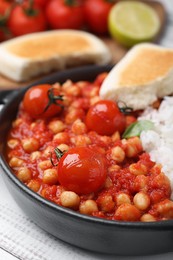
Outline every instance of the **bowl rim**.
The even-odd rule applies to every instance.
[[[75,218],[77,219],[94,223],[123,229],[124,228],[143,229],[148,230],[146,229],[155,230],[169,230],[173,229],[173,220],[169,220],[149,222],[142,222],[138,221],[132,222],[127,221],[109,220],[102,218],[92,216],[79,213],[79,212],[66,208],[48,200],[43,197],[30,189],[23,183],[17,178],[8,164],[3,153],[1,148],[0,153],[0,166],[3,170],[3,174],[6,174],[7,176],[15,185],[20,190],[30,197],[33,200],[53,210]],[[5,103],[0,113],[0,118],[8,107],[10,106],[13,101],[16,101],[17,96],[23,95],[28,88],[34,85],[39,83],[43,83],[52,78],[57,77],[61,72],[56,72],[51,75],[44,78],[18,90],[14,90],[10,96],[7,103]],[[103,69],[101,68],[110,69],[112,66],[109,65],[107,66],[89,65],[91,66],[86,66],[78,68],[69,69],[61,73],[65,73],[67,74],[75,72],[81,72],[88,68],[97,69]]]
[[[41,204],[49,208],[50,208],[58,213],[59,212],[74,218],[98,224],[110,226],[114,226],[117,228],[124,228],[143,229],[158,230],[164,229],[165,231],[167,230],[171,230],[172,227],[173,229],[173,220],[169,220],[150,222],[142,222],[138,221],[134,222],[125,221],[109,220],[102,218],[95,217],[79,213],[79,212],[66,208],[48,200],[43,197],[30,189],[15,176],[6,161],[3,155],[1,153],[0,160],[0,165],[3,171],[3,174],[6,174],[9,179],[15,184],[19,190],[23,192],[27,195],[33,200],[37,203]]]

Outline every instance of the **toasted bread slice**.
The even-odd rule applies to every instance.
[[[106,64],[110,62],[111,58],[110,52],[106,45],[97,37],[89,33],[75,30],[51,30],[53,31],[42,32],[30,34],[12,39],[0,44],[0,73],[11,79],[18,81],[26,81],[36,76],[51,72],[51,71],[60,70],[70,67],[89,64]]]
[[[169,95],[173,93],[173,49],[170,49],[153,44],[147,43],[143,43],[137,45],[130,50],[128,52],[119,63],[115,65],[106,78],[103,83],[100,90],[100,95],[102,99],[111,99],[117,101],[121,101],[125,102],[127,106],[131,107],[135,110],[143,109],[150,105],[159,98]]]

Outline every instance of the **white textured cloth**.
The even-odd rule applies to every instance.
[[[120,260],[141,260],[139,259],[148,260],[173,260],[173,253],[169,253],[160,255],[129,257],[112,256],[108,255],[94,253],[76,248],[61,241],[48,234],[35,225],[21,210],[16,204],[9,192],[6,188],[1,175],[2,171],[0,168],[0,260],[14,260],[18,259],[23,260],[111,260],[115,259]],[[160,42],[161,45],[168,47],[173,47],[173,0],[160,0],[165,6],[167,10],[168,16],[168,24],[163,36]]]
[[[169,253],[160,255],[144,256],[136,256],[138,257],[130,256],[123,257],[121,256],[114,256],[103,254],[95,253],[80,249],[72,246],[59,240],[47,233],[42,230],[27,217],[16,204],[6,187],[2,178],[2,170],[0,170],[0,260],[18,260],[16,259],[25,260],[116,260],[114,259],[121,260],[173,260],[173,253]]]
[[[0,172],[0,248],[10,253],[15,256],[19,259],[26,260],[65,260],[74,260],[79,259],[83,260],[88,259],[105,259],[100,256],[95,258],[95,254],[89,253],[85,251],[69,245],[57,239],[49,234],[45,232],[32,222],[21,210],[16,204],[6,187],[1,175],[2,175],[2,169]],[[2,259],[0,254],[0,260],[6,260],[6,258]]]

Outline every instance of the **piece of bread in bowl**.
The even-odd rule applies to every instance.
[[[146,43],[142,43],[137,45],[128,51],[126,55],[114,66],[105,79],[101,87],[100,91],[100,95],[102,99],[109,99],[117,101],[123,101],[128,106],[136,110],[143,109],[150,105],[159,98],[169,95],[173,93],[173,49],[168,49],[168,48],[159,46],[155,44]]]
[[[75,30],[53,30],[51,31],[34,33],[12,39],[0,44],[0,73],[8,78],[18,82],[27,81],[37,76],[46,74],[52,71],[62,70],[63,69],[82,65],[95,64],[108,64],[111,60],[111,55],[107,46],[97,37],[87,32]]]

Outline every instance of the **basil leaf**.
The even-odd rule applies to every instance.
[[[125,131],[126,132],[124,132],[122,137],[124,138],[128,138],[136,136],[140,136],[141,132],[144,131],[150,130],[154,128],[154,123],[148,120],[141,120],[136,122],[135,122],[130,125]]]

